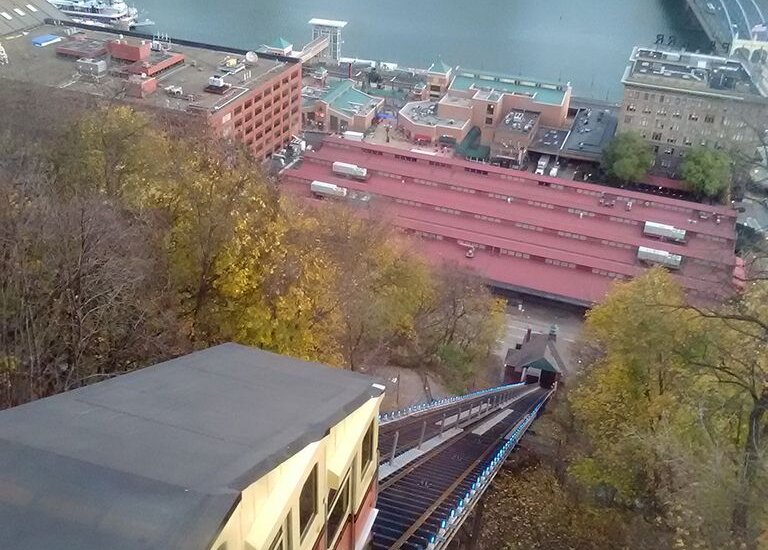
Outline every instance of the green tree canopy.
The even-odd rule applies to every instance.
[[[708,197],[716,197],[729,187],[731,179],[730,160],[727,154],[722,151],[706,149],[694,149],[688,153],[682,163],[681,172],[682,176],[692,191]]]
[[[602,162],[604,168],[608,174],[627,182],[641,179],[647,172],[651,165],[653,155],[650,145],[638,133],[628,132],[619,134],[611,141],[604,151]]]

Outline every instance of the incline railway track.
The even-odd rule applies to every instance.
[[[480,422],[473,419],[462,423],[464,431],[445,444],[429,451],[411,463],[381,480],[377,505],[379,512],[373,527],[373,549],[388,549],[425,550],[437,534],[444,528],[446,519],[459,507],[463,505],[463,498],[473,489],[473,485],[484,470],[488,467],[509,433],[548,396],[549,390],[537,388],[510,405],[513,410],[489,429],[473,431]]]
[[[379,438],[380,464],[390,460],[396,441],[395,457],[418,446],[420,442],[425,441],[440,434],[443,430],[456,424],[457,415],[461,415],[461,421],[465,421],[469,416],[476,417],[491,409],[512,399],[529,389],[522,384],[501,387],[479,395],[427,409],[422,412],[411,415],[380,425]]]

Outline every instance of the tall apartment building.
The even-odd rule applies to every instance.
[[[676,171],[681,160],[692,147],[705,147],[715,149],[753,151],[768,126],[768,100],[755,85],[748,68],[738,59],[684,52],[635,47],[623,77],[624,95],[619,125],[619,131],[635,131],[653,144],[657,166],[671,173]]]
[[[64,25],[45,24],[34,27],[28,34],[3,42],[10,63],[0,65],[0,78],[34,83],[71,92],[113,97],[150,110],[162,110],[183,122],[203,119],[220,136],[245,143],[257,158],[264,159],[284,147],[301,129],[301,61],[295,58],[271,53],[259,53],[186,41],[146,39],[138,35],[132,37],[105,30],[85,30],[69,23]]]

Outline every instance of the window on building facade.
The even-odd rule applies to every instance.
[[[651,139],[655,141],[660,141],[662,138],[662,133],[660,132],[654,132]]]
[[[642,111],[645,114],[650,114],[651,112],[651,111],[650,107],[646,106],[645,106]]]
[[[672,115],[673,118],[681,118],[681,113],[678,111],[674,111]]]
[[[632,122],[632,116],[630,115],[626,115],[624,118],[624,123],[627,124],[631,124]]]
[[[664,122],[659,120],[656,120],[655,125],[656,128],[659,129],[664,129]]]
[[[644,93],[644,100],[646,100],[646,102],[649,98],[649,93]]]
[[[317,513],[317,501],[318,485],[317,465],[314,465],[312,471],[302,487],[299,499],[299,509],[298,513],[299,521],[299,530],[302,541],[307,533],[308,529]]]
[[[665,101],[665,97],[663,94],[659,96],[659,103],[662,103],[662,105]]]
[[[688,117],[689,120],[694,121],[698,121],[699,117],[698,116],[696,113],[690,113]]]
[[[491,104],[488,104],[487,107],[487,114],[492,115],[494,114],[495,105]]]
[[[493,118],[491,117],[486,117],[485,122],[486,125],[492,125],[493,123]]]
[[[707,123],[711,124],[714,123],[715,118],[714,115],[708,114],[706,116],[705,114],[704,122]]]
[[[626,108],[627,111],[632,112],[636,111],[636,107],[634,103],[630,103]]]
[[[642,127],[646,127],[648,124],[648,120],[646,117],[642,117],[640,123],[640,124]]]

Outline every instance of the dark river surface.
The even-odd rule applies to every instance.
[[[678,44],[703,44],[702,36],[686,27],[682,0],[452,0],[422,2],[411,0],[289,0],[138,0],[136,6],[157,25],[142,30],[211,43],[253,49],[282,36],[298,48],[311,39],[310,18],[342,19],[349,23],[343,32],[342,56],[397,63],[401,66],[426,68],[433,59],[442,58],[447,64],[553,81],[571,82],[576,96],[619,101],[621,94],[620,80],[633,45],[652,45],[658,34],[675,36]]]

